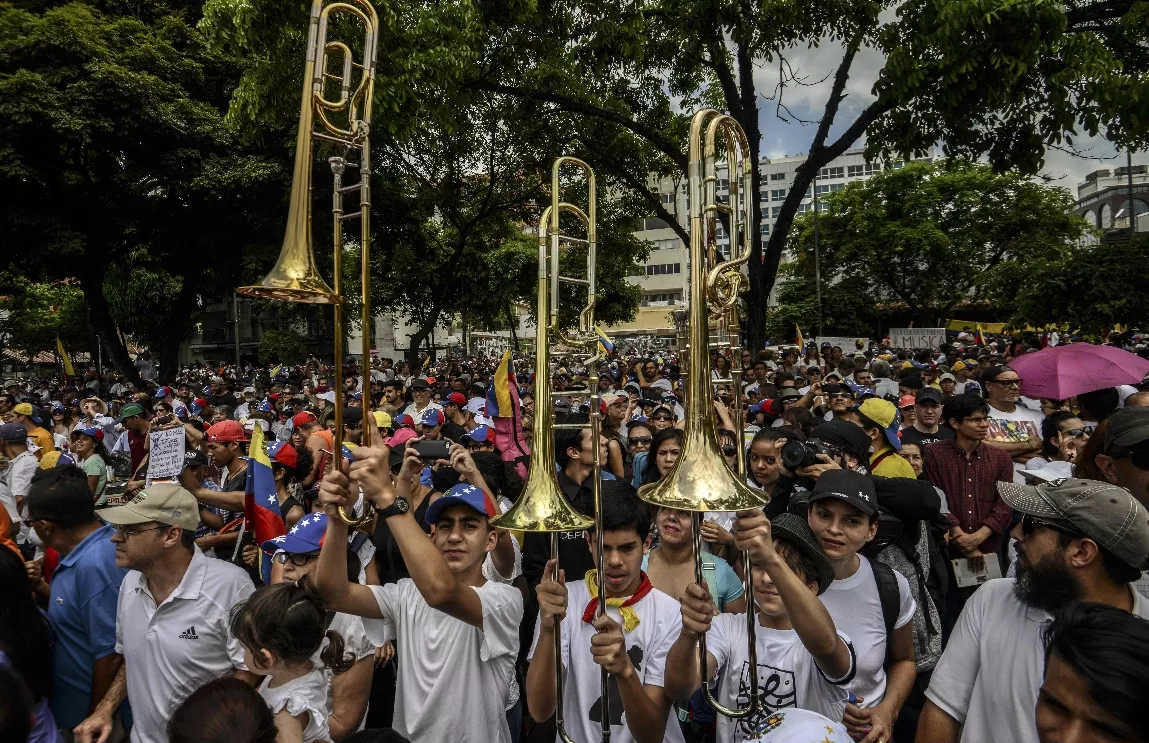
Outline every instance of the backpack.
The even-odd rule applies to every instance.
[[[906,579],[916,603],[912,626],[916,668],[920,674],[931,670],[939,660],[941,653],[941,623],[938,611],[926,584],[927,562],[924,572],[921,564],[922,556],[928,554],[928,540],[924,523],[917,547],[909,555],[898,544],[892,544],[871,562],[875,575],[887,638],[892,637],[900,606],[900,597],[895,571],[902,573]],[[887,641],[887,661],[889,656],[889,645]]]

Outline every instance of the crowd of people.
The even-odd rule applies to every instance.
[[[1149,725],[1135,702],[1149,659],[1149,384],[1103,388],[1065,400],[1026,397],[1012,359],[1032,350],[1018,343],[979,345],[966,339],[926,350],[822,345],[711,354],[714,411],[721,454],[768,502],[760,509],[702,514],[702,555],[695,555],[693,513],[646,504],[637,493],[674,470],[685,443],[683,379],[675,358],[616,353],[594,365],[563,358],[539,381],[528,356],[515,359],[513,408],[490,409],[500,360],[467,356],[415,365],[373,357],[367,374],[350,358],[339,371],[315,359],[290,367],[189,366],[168,375],[150,365],[144,389],[115,374],[9,381],[0,395],[0,740],[41,743],[289,743],[599,740],[607,728],[613,741],[860,741],[864,743],[1146,741]],[[506,531],[489,522],[519,501],[530,465],[553,467],[560,491],[577,511],[592,517],[598,475],[602,532],[539,533]],[[185,462],[177,477],[151,478],[153,433],[182,430]],[[263,467],[281,534],[257,544],[252,489]],[[554,436],[554,462],[530,460],[535,432]],[[535,426],[535,393],[551,395],[554,418]],[[375,512],[370,523],[350,526],[342,514]],[[593,411],[601,420],[599,442],[585,425]],[[757,706],[740,717],[719,712]]]

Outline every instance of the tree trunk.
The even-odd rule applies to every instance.
[[[93,274],[82,276],[80,282],[87,306],[90,327],[98,337],[108,355],[107,361],[128,380],[141,389],[147,388],[118,334],[103,293],[104,276],[101,271]]]

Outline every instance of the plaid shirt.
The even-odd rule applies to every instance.
[[[1014,471],[1011,457],[1004,451],[980,442],[969,456],[951,439],[924,446],[924,471],[927,479],[945,493],[950,511],[947,518],[968,533],[973,533],[983,526],[989,527],[993,533],[978,549],[983,553],[991,553],[997,550],[1011,519],[1011,510],[998,494],[997,485],[998,481],[1013,482]]]

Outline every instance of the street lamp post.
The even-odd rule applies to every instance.
[[[814,233],[814,250],[815,270],[816,292],[818,315],[818,336],[823,338],[823,311],[821,291],[820,264],[820,242],[819,237],[817,185],[818,181],[818,172],[814,174],[813,187]]]

